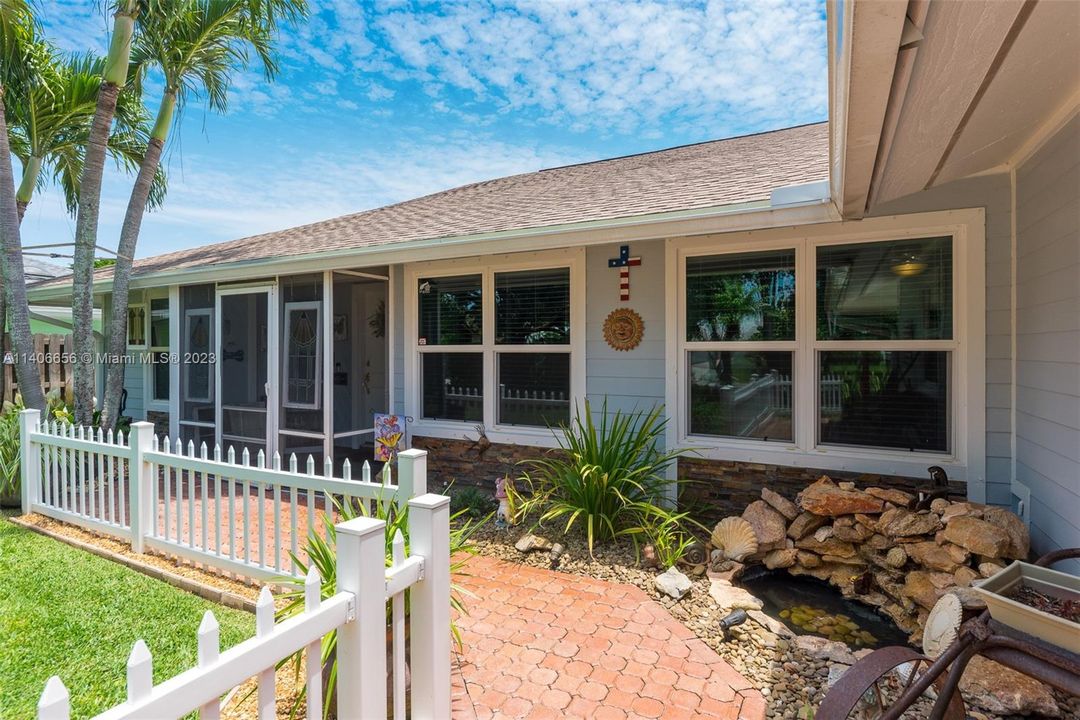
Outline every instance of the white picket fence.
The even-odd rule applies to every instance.
[[[426,453],[415,449],[399,453],[396,484],[388,465],[375,482],[366,461],[357,480],[347,460],[340,478],[334,477],[332,458],[327,458],[317,476],[315,460],[309,455],[302,473],[296,455],[290,456],[285,470],[276,452],[268,466],[261,450],[254,462],[245,448],[238,460],[233,449],[198,447],[155,437],[151,423],[133,423],[129,437],[58,423],[41,424],[38,411],[26,410],[21,415],[23,462],[23,511],[38,513],[129,541],[136,552],[151,549],[261,581],[302,572],[290,555],[301,557],[309,531],[329,533],[324,518],[335,519],[334,499],[349,503],[395,502],[399,504],[426,492]]]
[[[199,665],[154,687],[151,674],[153,640],[136,642],[128,661],[128,701],[99,715],[99,719],[180,717],[198,709],[200,718],[218,718],[220,697],[249,678],[258,676],[258,717],[263,720],[276,717],[274,674],[275,663],[301,649],[307,653],[308,718],[321,718],[321,638],[337,629],[338,715],[343,718],[387,718],[387,663],[386,602],[391,602],[392,717],[406,718],[405,590],[410,592],[411,718],[449,718],[450,708],[450,599],[449,498],[426,493],[426,452],[412,450],[399,453],[396,485],[385,472],[381,482],[372,482],[368,466],[355,481],[346,462],[342,478],[334,478],[329,460],[318,477],[311,457],[302,475],[293,456],[283,471],[276,456],[268,469],[261,454],[253,467],[246,452],[238,464],[232,451],[222,452],[158,441],[150,423],[134,423],[129,437],[52,423],[42,424],[37,410],[22,411],[22,509],[128,540],[137,553],[149,548],[253,578],[269,580],[301,571],[282,555],[286,546],[300,556],[301,529],[316,530],[323,517],[335,518],[331,496],[352,503],[392,502],[409,505],[410,556],[406,557],[400,532],[393,540],[391,568],[385,568],[385,522],[365,516],[337,524],[337,593],[320,602],[318,573],[310,571],[305,580],[305,613],[276,624],[271,591],[264,587],[256,608],[256,637],[220,653],[216,620],[208,612],[198,632]],[[48,681],[38,706],[39,720],[67,720],[70,714],[69,693],[58,676]]]
[[[144,720],[148,718],[177,718],[197,710],[201,720],[220,718],[221,697],[248,679],[257,676],[258,720],[276,719],[275,664],[298,651],[305,651],[307,718],[322,718],[322,679],[321,640],[327,633],[337,630],[338,679],[336,685],[338,718],[386,718],[391,701],[394,718],[406,718],[406,695],[411,698],[411,718],[442,720],[450,717],[450,602],[449,497],[428,494],[409,501],[411,555],[406,557],[400,531],[393,540],[393,567],[385,569],[385,522],[372,518],[357,518],[337,525],[337,593],[325,600],[320,599],[321,576],[312,568],[305,580],[305,612],[276,624],[273,597],[264,586],[256,607],[256,636],[221,653],[218,624],[212,612],[207,611],[198,630],[198,665],[155,686],[153,682],[151,645],[137,640],[127,662],[127,701],[96,716],[96,720]],[[70,695],[59,676],[49,678],[38,705],[38,720],[70,720]],[[410,590],[410,686],[406,687],[404,592]],[[386,602],[392,603],[392,691],[388,702]]]

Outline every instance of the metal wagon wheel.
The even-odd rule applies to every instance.
[[[899,718],[925,719],[941,693],[947,692],[948,675],[937,668],[931,669],[934,661],[912,649],[901,646],[890,646],[875,651],[854,664],[827,693],[816,714],[816,720],[891,720]],[[954,688],[951,698],[943,708],[942,720],[964,720],[966,713],[959,690]],[[897,703],[905,693],[920,684],[926,684],[927,688],[901,707]]]

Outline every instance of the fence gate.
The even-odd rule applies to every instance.
[[[72,380],[73,364],[70,357],[73,344],[71,335],[49,334],[39,334],[34,336],[34,352],[40,358],[44,358],[44,362],[38,365],[42,378],[43,392],[47,393],[56,388],[63,388]],[[3,334],[0,353],[0,371],[3,375],[3,397],[0,397],[0,405],[4,401],[13,401],[18,391],[14,364],[8,354],[14,351],[9,334]]]

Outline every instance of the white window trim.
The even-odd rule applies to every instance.
[[[697,456],[709,459],[919,477],[926,477],[926,467],[936,464],[945,468],[953,479],[967,481],[969,498],[982,502],[985,490],[985,274],[984,210],[967,209],[727,234],[720,236],[669,239],[666,244],[666,283],[673,291],[666,293],[666,403],[673,411],[667,438],[669,446],[692,448]],[[816,384],[804,380],[816,376],[816,353],[822,349],[889,349],[890,343],[822,342],[815,339],[814,265],[817,246],[893,240],[946,235],[954,237],[954,331],[952,341],[918,341],[920,347],[948,349],[951,354],[950,375],[952,385],[950,453],[917,453],[880,449],[816,445]],[[786,443],[689,435],[685,358],[689,343],[685,342],[685,257],[771,250],[795,247],[797,272],[796,303],[797,342],[775,342],[775,350],[793,349],[793,377],[797,379],[793,401],[794,442]],[[748,344],[760,349],[763,343],[731,343],[732,349]],[[895,346],[911,348],[912,341],[901,341]]]
[[[173,330],[175,323],[176,312],[172,306],[167,287],[159,291],[149,292],[145,295],[146,307],[146,336],[148,352],[147,362],[143,363],[144,375],[144,407],[146,411],[165,412],[170,412],[173,393],[172,372],[170,368],[169,390],[170,399],[162,400],[154,398],[154,364],[152,355],[158,353],[171,353]],[[164,345],[153,346],[151,333],[152,327],[153,300],[169,300],[169,337]]]
[[[454,439],[475,434],[476,422],[424,419],[421,412],[421,384],[419,355],[423,352],[470,352],[483,354],[485,365],[483,395],[483,426],[491,442],[556,448],[558,441],[548,428],[497,424],[496,391],[496,354],[507,350],[524,352],[565,351],[569,348],[571,372],[570,393],[571,414],[584,402],[586,385],[585,340],[586,331],[585,294],[585,249],[580,247],[566,250],[513,254],[407,264],[404,270],[405,358],[405,389],[406,415],[416,419],[410,423],[410,435]],[[494,273],[507,272],[565,267],[570,269],[570,316],[571,330],[569,346],[507,346],[494,344]],[[421,277],[446,277],[479,273],[482,277],[483,305],[483,344],[464,346],[418,346],[418,303],[415,289]]]

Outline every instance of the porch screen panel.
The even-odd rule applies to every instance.
[[[792,247],[778,250],[687,257],[685,271],[685,346],[687,414],[686,419],[689,435],[787,442],[794,442],[794,406],[795,394],[794,352],[796,339],[796,253]]]
[[[169,302],[168,298],[158,298],[150,300],[150,343],[152,355],[152,384],[150,390],[153,401],[168,401],[170,397],[169,334],[170,321]]]
[[[197,446],[205,441],[210,447],[214,444],[215,402],[215,359],[213,347],[214,339],[215,285],[207,284],[180,288],[181,321],[179,357],[180,363],[180,416],[181,438],[184,442],[194,441]]]

